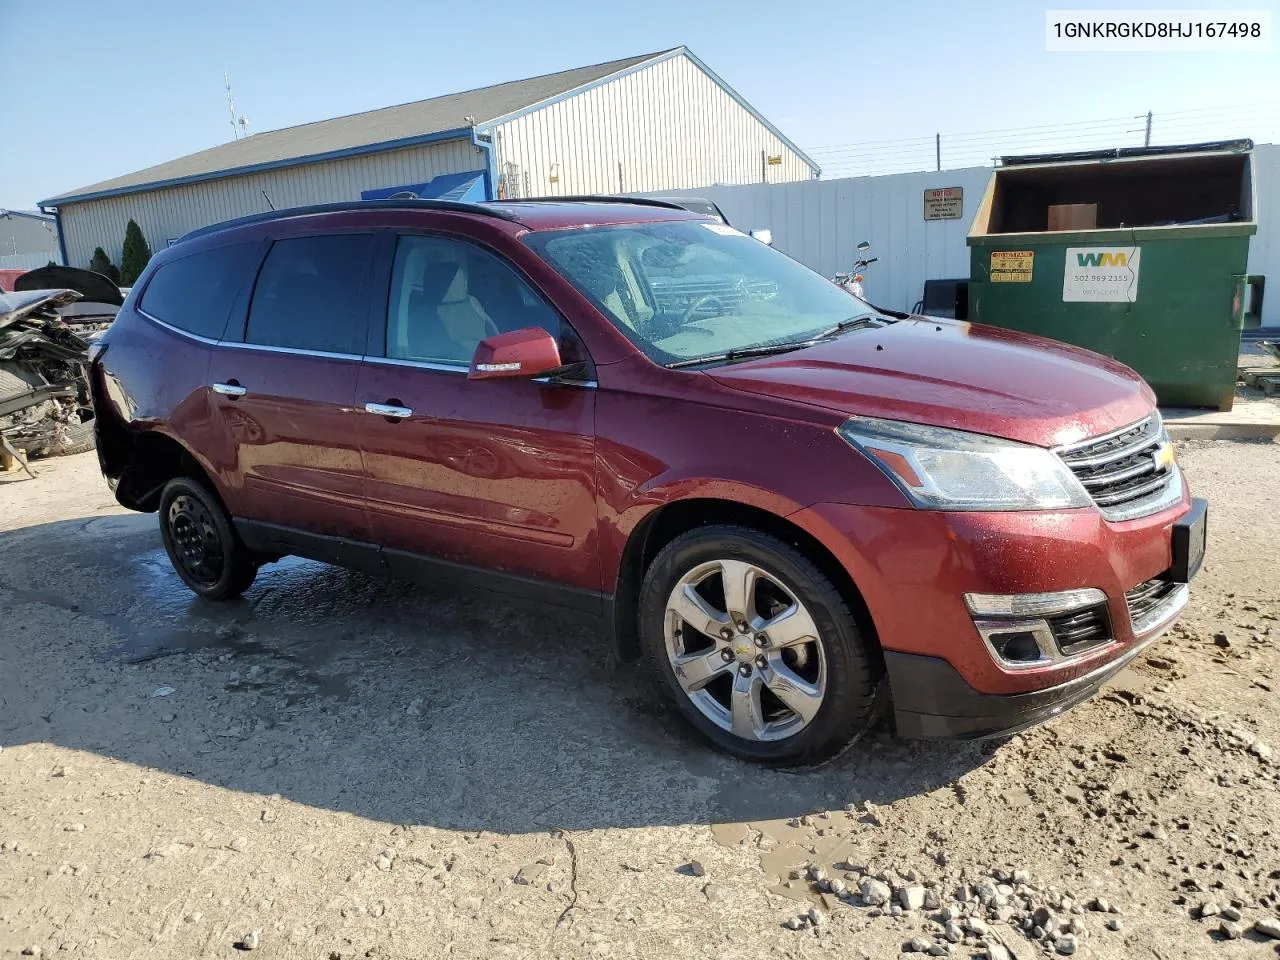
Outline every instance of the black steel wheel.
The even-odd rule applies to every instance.
[[[237,535],[221,503],[208,489],[191,478],[179,477],[168,482],[161,496],[159,508],[160,526],[164,545],[175,570],[192,591],[205,599],[221,600],[238,596],[252,583],[258,569],[255,558]]]

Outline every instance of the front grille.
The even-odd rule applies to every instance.
[[[1131,621],[1138,622],[1162,603],[1179,588],[1179,584],[1163,578],[1156,578],[1138,585],[1125,593],[1126,601]]]
[[[1098,644],[1107,642],[1111,639],[1106,604],[1099,605],[1046,618],[1059,650],[1063,656],[1072,656]]]
[[[1172,459],[1163,454],[1168,440],[1158,413],[1134,425],[1102,437],[1059,449],[1058,454],[1107,516],[1136,515],[1143,503],[1156,500],[1164,494],[1175,474]]]

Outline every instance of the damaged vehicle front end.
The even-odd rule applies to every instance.
[[[26,466],[23,456],[42,456],[82,452],[94,448],[93,413],[86,375],[90,330],[69,325],[58,311],[82,299],[82,293],[68,289],[0,293],[0,448]]]

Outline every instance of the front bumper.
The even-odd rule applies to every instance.
[[[885,651],[886,667],[893,695],[895,726],[901,737],[973,739],[1010,734],[1041,723],[1094,696],[1104,684],[1163,635],[1176,620],[1187,602],[1188,588],[1184,585],[1175,593],[1149,629],[1115,658],[1068,682],[1017,694],[983,694],[971,687],[945,659]]]
[[[982,737],[1016,730],[1041,722],[1086,699],[1174,622],[1186,602],[1187,588],[1179,589],[1157,615],[1132,619],[1125,593],[1171,572],[1175,561],[1172,543],[1174,526],[1193,509],[1184,485],[1182,501],[1157,514],[1120,522],[1108,521],[1091,508],[1042,513],[952,513],[820,503],[791,516],[835,553],[858,587],[883,649],[900,733],[909,736]],[[966,594],[1032,594],[1074,590],[1085,586],[1104,592],[1111,639],[1078,655],[1014,669],[999,660],[981,635],[964,599]]]

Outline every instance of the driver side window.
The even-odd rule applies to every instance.
[[[480,340],[496,334],[529,327],[542,327],[558,338],[560,334],[560,318],[514,270],[495,255],[472,244],[441,237],[401,236],[397,243],[388,303],[386,355],[391,358],[468,365]]]

